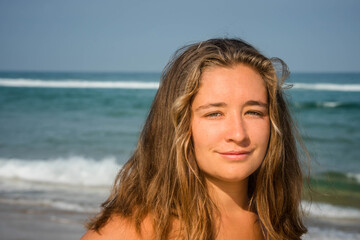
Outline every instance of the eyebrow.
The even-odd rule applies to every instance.
[[[198,111],[206,109],[213,107],[226,107],[227,105],[227,104],[223,102],[219,102],[217,103],[211,103],[199,106],[199,107],[194,110],[197,111]],[[243,105],[248,106],[259,106],[267,109],[268,108],[268,104],[261,101],[251,100],[249,100]]]
[[[213,107],[225,107],[227,104],[223,102],[219,102],[217,103],[213,103],[202,105],[195,109],[195,111],[197,111],[210,108]]]
[[[246,106],[259,106],[264,108],[268,108],[268,104],[261,101],[251,100],[250,100],[246,102],[245,105]]]

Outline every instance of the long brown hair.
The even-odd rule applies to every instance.
[[[257,171],[250,176],[249,183],[250,210],[258,215],[266,239],[298,239],[307,231],[302,222],[300,207],[302,184],[302,175],[298,158],[295,129],[283,93],[283,83],[288,73],[286,64],[278,58],[269,59],[262,55],[252,46],[239,39],[211,39],[206,41],[190,45],[178,50],[163,72],[159,88],[140,136],[134,153],[119,172],[109,198],[102,205],[102,212],[88,224],[88,229],[100,230],[114,213],[132,221],[138,231],[144,218],[150,214],[152,215],[155,239],[168,239],[174,218],[180,222],[179,239],[216,239],[216,220],[218,214],[216,206],[209,196],[203,174],[197,166],[191,134],[191,103],[199,88],[201,75],[205,68],[212,66],[230,67],[240,63],[246,64],[254,68],[262,77],[267,87],[269,102],[269,113],[271,125],[269,146],[264,161]],[[282,69],[280,73],[275,69],[279,65]]]

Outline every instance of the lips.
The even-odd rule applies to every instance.
[[[221,156],[227,159],[234,160],[241,160],[245,159],[250,155],[252,151],[227,151],[225,152],[218,152]]]

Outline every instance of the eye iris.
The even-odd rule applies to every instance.
[[[260,113],[262,112],[250,111],[248,114],[256,116],[261,116],[264,114]]]
[[[206,116],[210,117],[217,117],[221,115],[220,113],[216,112],[215,113],[211,113]]]

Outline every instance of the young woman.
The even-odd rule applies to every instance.
[[[212,39],[185,47],[179,50],[163,72],[159,89],[156,95],[134,153],[118,174],[112,192],[107,200],[102,205],[102,211],[88,225],[89,231],[83,236],[82,240],[101,239],[188,239],[225,239],[299,239],[307,231],[302,222],[299,208],[302,186],[302,176],[297,153],[294,129],[283,94],[282,84],[287,74],[286,65],[279,59],[268,59],[250,45],[238,39]],[[274,64],[282,65],[282,76],[278,76]]]

